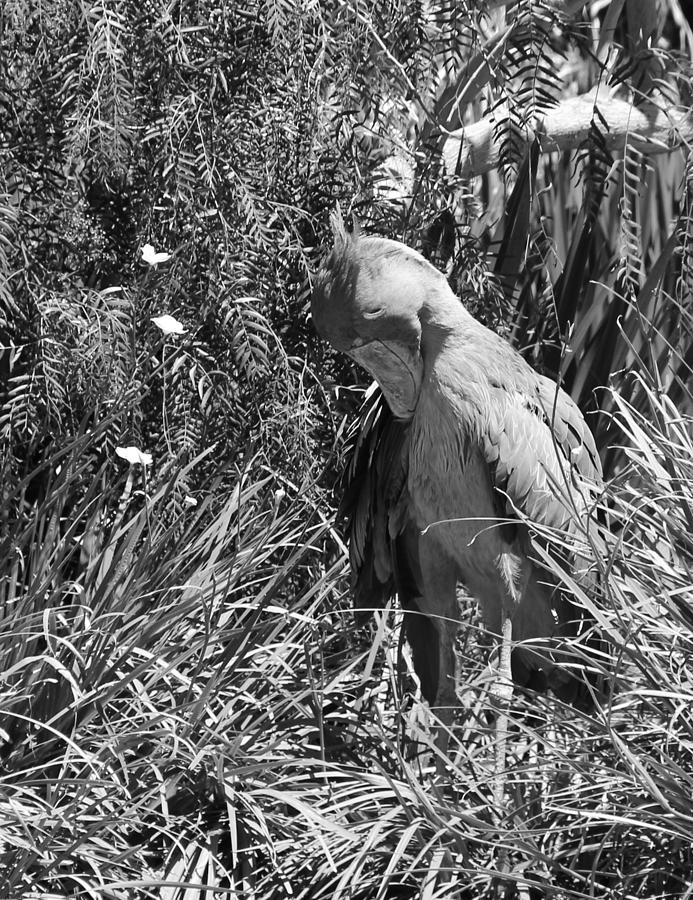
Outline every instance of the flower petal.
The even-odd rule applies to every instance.
[[[141,249],[142,256],[143,260],[150,265],[156,265],[165,262],[171,258],[171,254],[164,252],[157,252],[152,244],[145,244]]]
[[[151,317],[151,321],[166,335],[171,334],[182,334],[186,332],[186,330],[180,322],[173,317],[167,314],[157,317]]]
[[[152,463],[152,455],[141,451],[137,447],[133,446],[128,447],[117,447],[115,451],[117,455],[132,464],[140,464],[144,466]]]

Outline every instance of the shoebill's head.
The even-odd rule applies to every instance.
[[[450,292],[445,278],[417,252],[394,240],[346,233],[340,216],[333,216],[334,248],[321,266],[315,282],[312,298],[312,316],[317,332],[337,349],[347,353],[370,373],[379,384],[394,415],[401,419],[412,419],[423,380],[422,330],[426,327],[426,311],[440,292]]]

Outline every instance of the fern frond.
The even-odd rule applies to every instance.
[[[534,128],[537,117],[543,117],[557,104],[562,86],[562,80],[557,62],[564,53],[553,38],[553,29],[557,22],[555,10],[547,4],[533,0],[526,0],[517,4],[511,27],[504,46],[504,51],[493,71],[498,88],[497,100],[493,108],[496,121],[496,139],[499,143],[501,164],[504,170],[514,171],[520,164]]]
[[[620,260],[618,276],[629,292],[638,293],[642,276],[645,252],[642,243],[642,230],[640,220],[640,202],[643,186],[653,171],[646,156],[628,141],[621,161],[622,171],[622,186],[619,204],[620,214],[620,239],[619,254]]]
[[[681,247],[680,266],[680,272],[677,278],[675,291],[679,305],[683,306],[685,299],[693,294],[693,154],[689,154],[686,162],[681,193],[681,208],[679,226],[679,238]]]
[[[70,123],[70,152],[75,155],[93,155],[92,166],[95,173],[106,183],[115,178],[123,178],[126,174],[136,130],[135,101],[126,40],[128,33],[129,0],[105,0],[91,4],[82,20],[87,34],[79,75],[73,70],[71,89],[78,99]]]
[[[266,379],[276,373],[277,359],[276,354],[281,346],[262,307],[262,301],[254,297],[242,297],[233,301],[224,319],[224,326],[229,326],[232,330],[232,345],[238,370],[251,384],[260,379]]]
[[[13,294],[10,287],[10,280],[13,274],[10,265],[10,258],[13,248],[13,233],[16,234],[17,212],[7,192],[0,191],[0,334],[6,337],[0,337],[0,344],[7,344],[7,334],[5,328],[9,323],[9,319],[20,314],[20,310],[13,298]],[[9,350],[3,346],[0,346],[0,356]]]
[[[579,179],[584,184],[585,202],[585,208],[588,222],[592,224],[596,219],[606,190],[607,180],[611,173],[614,162],[612,155],[608,148],[607,138],[609,129],[608,123],[600,113],[596,102],[593,116],[590,122],[589,134],[586,139],[576,152],[575,163],[576,171]]]

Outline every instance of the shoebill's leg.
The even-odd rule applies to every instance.
[[[438,642],[438,674],[434,710],[440,721],[436,742],[441,754],[446,755],[455,708],[458,704],[456,692],[456,665],[455,642],[459,626],[459,612],[456,593],[457,583],[457,567],[436,543],[433,536],[434,532],[429,532],[420,539],[419,548],[422,582],[422,610],[434,625]]]
[[[509,551],[505,551],[500,554],[498,563],[504,587],[501,615],[501,643],[499,663],[494,692],[498,705],[496,724],[493,790],[493,801],[499,825],[503,819],[505,810],[505,789],[507,769],[506,764],[510,706],[513,694],[513,683],[511,665],[513,626],[512,618],[520,603],[529,575],[529,568],[521,562],[520,558]],[[497,869],[501,876],[507,874],[509,866],[508,852],[505,847],[501,847],[498,852]]]
[[[507,739],[509,716],[509,709],[513,694],[513,683],[511,663],[513,630],[513,617],[517,611],[526,592],[531,572],[531,564],[526,557],[514,552],[510,545],[506,545],[497,560],[504,590],[501,611],[501,645],[498,669],[494,692],[499,704],[499,712],[496,724],[496,749],[495,762],[494,801],[498,810],[502,810],[505,780]]]
[[[404,629],[406,638],[411,650],[414,668],[420,682],[421,692],[431,708],[435,705],[439,672],[438,659],[438,633],[431,619],[424,613],[422,596],[423,582],[419,560],[419,531],[411,522],[394,543],[395,561],[394,571],[397,592],[404,614]]]
[[[512,627],[511,610],[504,605],[501,638],[500,656],[496,680],[493,691],[498,703],[498,712],[495,729],[496,733],[493,798],[496,809],[500,812],[503,808],[505,785],[507,745],[509,722],[509,710],[513,692],[513,686],[511,668],[512,638]]]

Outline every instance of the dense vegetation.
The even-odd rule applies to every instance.
[[[693,433],[691,429],[693,175],[689,158],[692,32],[680,0],[486,0],[368,3],[357,0],[83,0],[3,0],[0,17],[0,894],[10,897],[176,898],[221,897],[385,898],[572,897],[620,898],[689,897],[693,877]],[[605,463],[607,526],[579,536],[597,562],[601,585],[599,602],[572,586],[609,640],[611,658],[596,661],[613,684],[609,699],[593,715],[579,714],[548,698],[515,697],[503,809],[493,808],[493,720],[489,660],[472,605],[463,601],[461,704],[444,780],[436,780],[431,713],[420,698],[396,610],[386,609],[365,629],[354,626],[333,487],[344,462],[346,425],[356,417],[365,377],[316,340],[308,316],[312,273],[328,238],[327,219],[336,201],[368,228],[406,240],[443,268],[469,308],[569,390],[588,415]]]

